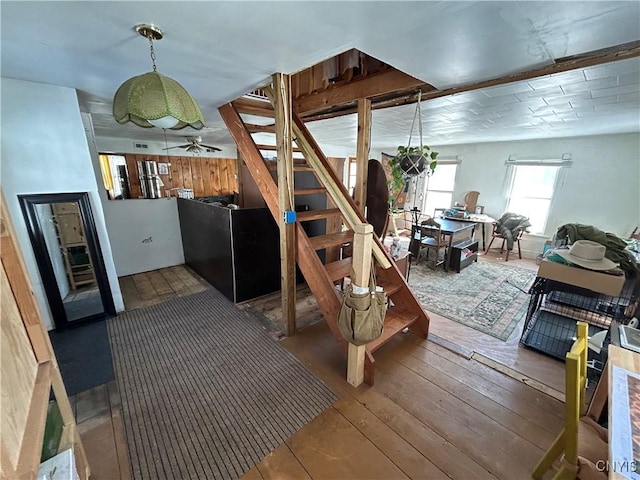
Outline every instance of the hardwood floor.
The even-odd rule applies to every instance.
[[[512,378],[487,365],[486,358],[500,358],[505,363],[529,370],[539,377],[563,376],[563,363],[555,361],[545,372],[547,358],[517,346],[518,334],[507,342],[492,343],[488,338],[478,342],[478,331],[462,332],[459,324],[432,317],[432,332],[440,337],[425,341],[410,334],[400,335],[376,352],[376,382],[373,387],[363,386],[353,390],[345,380],[346,360],[321,317],[313,299],[300,286],[297,297],[299,322],[307,327],[279,342],[339,395],[337,403],[297,432],[246,474],[245,478],[384,478],[520,479],[529,478],[534,466],[563,424],[563,403],[521,381],[525,376]],[[72,398],[94,479],[131,477],[115,381]],[[121,279],[127,310],[202,290],[206,284],[185,267],[174,267]],[[272,295],[247,302],[239,307],[257,309],[279,326],[280,296]],[[544,384],[554,383],[546,377]]]
[[[93,479],[100,480],[120,479],[125,480],[132,478],[120,406],[120,398],[115,380],[69,398],[76,418],[76,422],[83,442]]]
[[[186,265],[180,265],[118,278],[120,285],[126,310],[134,309],[159,303],[177,297],[188,295],[202,291],[210,285]]]
[[[516,327],[506,342],[482,333],[433,313],[429,312],[431,317],[430,332],[455,344],[470,350],[477,360],[489,363],[495,362],[513,371],[514,376],[520,374],[525,375],[524,381],[534,380],[560,393],[564,393],[564,363],[533,350],[519,346],[519,341],[523,327],[523,321]],[[521,260],[517,258],[517,254],[512,254],[506,265],[537,271],[538,266],[534,260],[525,258]],[[496,250],[492,249],[488,255],[481,254],[479,261],[483,261],[504,263],[504,257]]]
[[[295,434],[247,474],[245,478],[486,478],[529,479],[534,466],[561,428],[563,420],[563,404],[549,396],[472,359],[466,359],[432,342],[422,341],[410,334],[400,336],[376,352],[376,385],[353,389],[344,381],[346,362],[325,324],[317,323],[280,342],[341,396],[337,403]]]
[[[516,327],[506,342],[431,312],[428,312],[431,318],[430,333],[436,336],[432,339],[463,355],[474,357],[477,361],[500,368],[506,373],[546,391],[551,394],[561,398],[564,392],[564,363],[519,345],[519,340],[522,332],[523,321]],[[324,320],[314,299],[307,287],[299,287],[296,296],[297,329],[301,330],[307,326]],[[275,293],[247,301],[239,305],[242,308],[251,308],[267,316],[275,328],[280,328],[281,316],[280,293]],[[533,259],[519,259],[515,253],[510,258],[506,265],[537,271],[538,266]],[[488,255],[480,254],[480,261],[504,263],[504,258],[497,249],[492,249]]]

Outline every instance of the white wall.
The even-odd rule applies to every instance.
[[[47,328],[54,326],[17,196],[19,194],[81,192],[88,192],[113,299],[117,311],[125,310],[118,282],[96,180],[93,170],[75,90],[67,88],[3,78],[1,82],[1,123],[2,127],[1,150],[1,182],[7,204],[25,260],[27,270]]]
[[[177,198],[149,199],[109,200],[105,189],[100,187],[99,192],[102,202],[107,227],[111,237],[114,262],[118,276],[125,276],[181,264],[185,263],[177,209]],[[98,157],[99,152],[133,153],[133,141],[125,139],[101,138],[95,137],[90,115],[83,112],[82,116],[91,154],[96,181],[102,186],[102,179]],[[149,154],[164,154],[159,143],[146,142],[150,148]],[[235,158],[235,148],[216,153],[223,154],[221,158]]]
[[[112,239],[112,247],[115,265],[118,276],[123,276],[183,264],[184,257],[178,215],[176,198],[115,200],[104,202],[104,213]]]
[[[572,153],[572,167],[563,168],[550,211],[545,236],[550,238],[561,225],[568,223],[580,223],[592,225],[622,237],[628,236],[635,226],[640,224],[640,134],[621,134],[583,137],[459,145],[434,146],[433,150],[448,158],[463,155],[457,174],[454,201],[462,201],[465,193],[472,190],[479,191],[478,205],[485,205],[485,213],[497,218],[505,211],[507,204],[506,178],[507,168],[505,161],[512,155],[527,159],[559,158],[564,153]],[[545,237],[529,236],[522,244],[529,256],[534,256],[541,252]]]

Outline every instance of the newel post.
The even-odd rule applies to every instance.
[[[370,270],[372,266],[373,227],[369,224],[361,223],[355,225],[353,243],[351,280],[354,286],[369,289]],[[348,346],[347,380],[349,384],[355,387],[359,386],[364,380],[364,370],[366,345],[358,346],[350,343]]]

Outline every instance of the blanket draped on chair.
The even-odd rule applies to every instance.
[[[507,250],[513,250],[514,243],[514,239],[517,238],[520,232],[531,226],[528,217],[514,213],[506,212],[495,223],[496,232],[500,234],[505,238]]]

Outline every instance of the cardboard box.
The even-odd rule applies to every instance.
[[[570,285],[576,286],[588,289],[595,292],[616,297],[621,293],[625,280],[625,275],[618,276],[565,265],[547,260],[543,260],[540,264],[537,276],[546,278]]]

